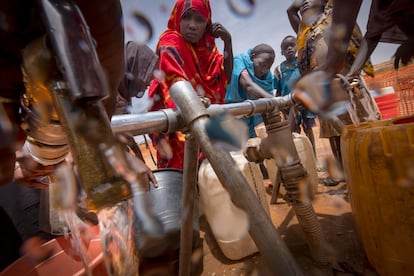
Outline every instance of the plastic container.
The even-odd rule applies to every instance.
[[[242,210],[234,205],[231,200],[230,195],[220,182],[217,176],[208,161],[204,160],[199,169],[198,179],[199,178],[198,184],[200,196],[200,209],[202,209],[211,228],[217,242],[223,254],[230,260],[238,260],[257,252],[258,250],[248,231],[249,223],[247,214]],[[266,212],[270,217],[270,213],[266,198],[266,194],[263,183],[263,177],[259,167],[256,163],[248,162],[241,152],[230,152],[236,163],[237,168],[241,171],[252,189],[257,196]]]
[[[347,126],[344,130],[341,137],[341,148],[343,155],[343,162],[351,203],[353,215],[355,219],[356,227],[362,241],[368,260],[379,275],[414,275],[414,174],[414,116],[409,116],[369,123],[364,123],[359,126]]]
[[[316,160],[310,140],[304,135],[293,132],[292,134],[295,146],[302,164],[306,170],[308,174],[308,182],[310,186],[311,197],[313,197],[317,191],[319,181],[317,171],[316,164]],[[269,178],[273,183],[276,179],[278,168],[275,159],[265,159],[264,163],[268,172]],[[267,136],[265,126],[261,126],[256,129],[258,136],[262,139]],[[280,189],[280,193],[284,194],[285,192],[284,188],[281,185]]]
[[[394,118],[399,116],[398,103],[398,99],[396,94],[392,88],[393,87],[386,87],[388,88],[382,90],[384,94],[377,96],[374,98],[375,102],[376,102],[381,114],[381,118],[384,119]]]

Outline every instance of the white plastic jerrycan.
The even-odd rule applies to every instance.
[[[292,135],[296,149],[298,153],[301,162],[308,174],[307,179],[310,186],[310,196],[313,197],[317,191],[319,181],[317,172],[316,163],[316,159],[313,150],[312,145],[308,137],[297,133],[293,131]],[[265,159],[264,163],[268,172],[269,178],[272,182],[276,180],[276,176],[278,170],[276,162],[274,159]],[[267,136],[265,126],[261,126],[256,129],[258,136],[262,139]],[[285,191],[282,186],[280,191],[282,194],[286,192]]]
[[[222,185],[210,164],[208,160],[204,160],[199,169],[198,182],[200,197],[200,209],[204,213],[219,246],[224,255],[229,259],[233,260],[237,260],[258,252],[258,250],[248,231],[249,227],[249,220],[246,212],[234,205],[231,200],[228,192]],[[241,172],[260,201],[266,213],[270,216],[269,208],[266,197],[262,174],[258,165],[254,163],[247,161],[242,152],[231,152],[231,155],[235,161],[236,165]]]

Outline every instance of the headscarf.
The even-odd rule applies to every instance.
[[[183,14],[190,10],[198,11],[207,21],[207,27],[212,24],[211,17],[211,10],[209,0],[178,0],[172,10],[168,23],[168,28],[160,37],[157,47],[157,52],[159,56],[159,67],[165,74],[165,80],[162,81],[154,79],[149,89],[149,96],[152,97],[158,95],[151,110],[158,110],[162,108],[174,108],[175,105],[169,94],[169,89],[174,82],[181,80],[189,80],[196,91],[200,92],[206,97],[210,99],[212,103],[224,103],[225,87],[227,83],[227,79],[224,69],[223,56],[219,52],[216,46],[214,37],[207,31],[197,44],[192,44],[186,41],[180,33],[180,24]]]
[[[130,41],[126,44],[125,55],[125,64],[126,68],[125,70],[124,77],[121,82],[119,86],[118,91],[122,97],[128,101],[132,97],[141,97],[145,91],[151,80],[153,76],[153,72],[157,64],[158,58],[154,51],[144,44],[140,44],[134,41]]]

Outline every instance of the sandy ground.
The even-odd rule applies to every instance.
[[[304,275],[376,275],[368,263],[354,225],[350,203],[348,198],[347,187],[345,181],[334,187],[327,187],[320,181],[312,204],[322,229],[323,234],[327,242],[333,248],[333,252],[338,264],[320,267],[313,260],[303,232],[292,208],[283,198],[279,197],[276,204],[269,204],[271,219],[282,239],[286,244]],[[203,257],[204,267],[202,275],[270,275],[263,270],[265,266],[259,252],[246,257],[238,261],[231,261],[224,256],[215,240],[201,230],[201,235],[204,240],[203,247]],[[332,157],[328,139],[318,139],[318,126],[314,130],[316,142],[318,164],[323,164],[326,159]],[[268,191],[267,198],[270,203],[270,190],[268,186],[271,180],[265,180],[263,184]],[[327,171],[317,172],[320,180],[328,175]],[[147,160],[149,160],[148,151],[144,151]],[[150,166],[153,161],[147,161]],[[203,231],[203,224],[201,220],[201,228]]]

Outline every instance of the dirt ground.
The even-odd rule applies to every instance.
[[[350,204],[347,198],[346,183],[342,183],[337,186],[328,188],[320,184],[317,193],[313,202],[313,206],[319,220],[325,239],[334,249],[338,262],[338,266],[334,268],[330,267],[320,267],[312,260],[307,243],[301,228],[296,218],[293,210],[283,199],[279,198],[278,203],[274,205],[270,205],[271,218],[276,228],[305,275],[375,275],[367,262],[362,246],[356,232],[353,221]],[[210,241],[204,242],[204,270],[202,275],[266,275],[262,270],[263,263],[259,253],[249,256],[238,262],[226,260],[221,254],[218,245]]]
[[[275,204],[269,205],[272,222],[276,228],[297,262],[304,275],[376,275],[368,263],[354,225],[350,203],[348,199],[347,186],[345,182],[333,187],[326,186],[320,182],[313,202],[313,206],[326,240],[334,249],[338,265],[331,267],[320,267],[312,260],[305,237],[292,208],[280,196]],[[263,270],[263,262],[259,253],[247,257],[240,261],[230,261],[223,257],[217,243],[204,241],[204,270],[202,275],[267,275]],[[331,155],[328,139],[316,139],[317,146],[318,160],[323,161]],[[318,177],[321,179],[327,176],[327,172],[318,172]],[[264,184],[266,188],[270,180],[265,180]],[[315,136],[318,137],[318,129],[315,129]],[[270,203],[270,196],[268,192],[267,196]]]
[[[283,198],[279,197],[276,204],[269,204],[271,219],[282,239],[286,244],[304,275],[377,275],[370,266],[364,253],[362,245],[355,228],[350,204],[347,191],[347,184],[343,182],[336,186],[330,187],[324,185],[321,180],[329,175],[326,171],[318,172],[319,182],[317,190],[312,203],[327,243],[333,248],[335,257],[337,261],[337,265],[323,267],[319,266],[312,260],[306,239],[292,208]],[[216,242],[201,230],[201,235],[204,240],[203,247],[203,276],[234,275],[269,275],[263,270],[264,264],[259,252],[237,261],[231,261],[224,256]],[[332,157],[328,139],[319,139],[318,126],[314,130],[318,163],[322,164],[328,158]],[[265,180],[263,184],[265,188],[269,186],[270,180]],[[270,203],[270,189],[268,188],[267,198]],[[203,230],[202,221],[200,228]]]

